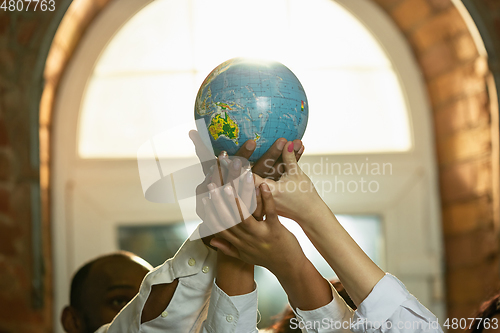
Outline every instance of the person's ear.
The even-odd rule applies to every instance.
[[[70,306],[66,306],[63,310],[61,317],[61,322],[65,332],[70,333],[78,333],[82,331],[83,323],[81,319],[81,317],[78,312],[74,307]]]

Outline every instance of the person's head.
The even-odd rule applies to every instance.
[[[297,327],[295,328],[291,328],[298,325],[291,325],[291,319],[296,317],[295,316],[291,308],[288,306],[279,316],[277,321],[271,326],[267,328],[270,332],[279,333],[302,333],[301,329]],[[330,280],[333,286],[344,300],[348,306],[350,306],[354,311],[357,308],[339,280]]]
[[[103,325],[111,322],[123,307],[138,293],[140,285],[144,277],[152,268],[146,261],[131,253],[122,251],[107,255],[101,256],[83,265],[75,274],[72,279],[70,294],[70,305],[65,307],[61,317],[61,321],[65,331],[69,333],[87,333],[94,332]]]

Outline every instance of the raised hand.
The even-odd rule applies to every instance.
[[[304,254],[295,236],[280,223],[270,188],[265,184],[261,184],[260,191],[266,218],[259,221],[247,212],[246,208],[235,194],[231,187],[225,188],[223,196],[213,196],[206,204],[206,209],[212,212],[211,217],[217,216],[216,221],[223,221],[230,220],[236,216],[247,217],[239,224],[218,233],[211,241],[211,245],[218,248],[224,254],[251,264],[259,265],[267,268],[277,277],[287,294],[292,306],[304,310],[313,310],[328,304],[332,299],[331,289],[327,281],[323,278]]]
[[[278,181],[259,177],[256,176],[256,187],[262,183],[266,183],[271,190],[276,205],[276,209],[279,215],[290,218],[296,221],[300,224],[309,219],[310,215],[317,212],[319,207],[322,209],[326,207],[316,190],[311,180],[301,169],[297,163],[296,154],[294,154],[294,142],[287,142],[282,151],[282,156],[284,168],[284,173]]]

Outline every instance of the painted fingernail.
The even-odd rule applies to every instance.
[[[268,192],[270,191],[268,185],[265,183],[263,183],[262,182],[261,187],[264,192]]]
[[[302,146],[298,152],[299,155],[303,153],[304,151],[304,147],[302,144]]]
[[[281,151],[282,151],[286,143],[286,141],[284,140],[279,140],[278,144],[277,145],[277,149]]]
[[[290,142],[289,146],[288,147],[288,152],[292,152],[294,150],[294,146],[293,142]]]
[[[241,166],[241,161],[238,159],[237,159],[233,161],[233,169],[236,170],[240,170]]]
[[[256,146],[256,142],[253,140],[251,140],[247,142],[245,146],[246,149],[252,151],[254,150]]]

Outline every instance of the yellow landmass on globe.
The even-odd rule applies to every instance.
[[[228,112],[222,113],[217,114],[212,118],[208,129],[214,140],[217,140],[220,136],[224,136],[232,140],[238,145],[239,129],[238,124],[228,116]]]

